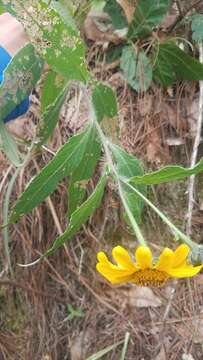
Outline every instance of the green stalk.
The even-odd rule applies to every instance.
[[[121,179],[122,182],[132,190],[146,202],[158,215],[169,227],[183,242],[187,244],[190,248],[198,250],[199,248],[199,246],[194,242],[186,235],[177,228],[168,218],[168,217],[163,214],[156,206],[133,186],[123,179]]]
[[[119,175],[118,174],[112,160],[111,153],[108,146],[108,141],[105,136],[100,126],[95,117],[95,115],[93,111],[92,112],[92,118],[94,121],[95,126],[102,143],[106,156],[107,161],[111,171],[112,171],[118,184],[118,188],[120,197],[127,215],[132,227],[141,246],[147,246],[146,242],[138,225],[130,209],[127,201],[125,197]]]

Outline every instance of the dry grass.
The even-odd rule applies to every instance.
[[[154,297],[151,298],[152,306],[144,308],[136,306],[136,298],[140,296],[138,287],[126,286],[114,288],[105,283],[95,271],[96,253],[101,248],[109,251],[111,246],[121,242],[133,250],[135,242],[122,220],[117,198],[109,185],[102,206],[77,235],[55,254],[34,267],[22,268],[16,264],[29,262],[46,250],[58,234],[66,228],[67,196],[67,180],[64,180],[49,199],[15,225],[9,227],[10,243],[10,253],[14,276],[9,275],[8,260],[4,253],[3,238],[1,234],[1,247],[0,302],[1,306],[0,359],[5,360],[84,360],[88,356],[113,343],[124,338],[126,331],[130,331],[130,340],[125,360],[180,360],[183,354],[190,354],[197,360],[203,358],[201,344],[203,340],[203,278],[201,274],[193,281],[181,281],[177,284],[169,283],[168,287],[153,292],[160,301],[160,306],[154,307]],[[147,95],[139,97],[126,86],[116,68],[106,68],[101,54],[93,47],[89,52],[89,64],[94,63],[94,71],[100,80],[108,81],[114,88],[117,94],[119,105],[119,137],[115,137],[115,123],[110,127],[105,125],[105,130],[129,152],[141,158],[149,169],[161,164],[172,163],[181,163],[187,165],[191,148],[191,115],[190,110],[196,95],[196,88],[184,84],[178,88],[165,93],[154,86]],[[82,128],[88,116],[84,101],[77,86],[73,86],[61,115],[60,121],[48,146],[43,148],[41,153],[35,154],[21,173],[15,184],[10,201],[11,205],[23,190],[28,182],[49,160],[60,146],[74,133]],[[161,206],[175,222],[179,219],[179,226],[184,227],[185,195],[186,184],[182,182],[179,186],[171,184],[154,188],[150,195],[157,205]],[[171,237],[164,225],[146,208],[144,214],[143,228],[150,243],[155,251],[167,244]],[[18,137],[31,139],[38,116],[38,98],[35,94],[29,114],[24,120],[17,120],[12,126],[12,131],[17,132]],[[14,170],[1,154],[1,206],[9,182],[13,175]],[[197,205],[194,216],[194,232],[196,240],[201,241],[202,217]],[[72,320],[68,319],[67,304],[71,304],[74,309],[83,309],[84,317],[76,317]],[[103,358],[110,360],[119,360],[121,348],[120,346]],[[97,180],[100,169],[99,167],[93,180],[89,185],[90,192]]]

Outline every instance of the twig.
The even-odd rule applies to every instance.
[[[186,9],[182,11],[182,14],[179,14],[179,15],[175,20],[170,26],[168,29],[168,31],[169,33],[173,31],[176,26],[187,14],[187,13],[202,2],[202,0],[199,0],[197,1]]]
[[[193,147],[190,166],[193,167],[195,166],[198,152],[198,150],[201,138],[201,131],[203,120],[203,81],[199,81],[200,94],[199,97],[199,113],[198,117],[196,135]],[[191,235],[192,225],[192,215],[194,204],[194,191],[195,179],[195,175],[193,175],[189,178],[188,191],[188,209],[186,217],[187,221],[186,226],[186,231],[187,235]],[[203,43],[199,43],[199,59],[200,63],[203,63]]]

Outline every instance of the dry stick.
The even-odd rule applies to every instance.
[[[200,94],[199,99],[199,112],[197,126],[196,135],[193,147],[190,166],[193,167],[195,166],[198,152],[198,150],[201,138],[201,131],[203,120],[203,81],[199,81]],[[188,191],[188,209],[186,217],[187,221],[186,226],[186,232],[188,236],[191,234],[192,226],[192,215],[194,204],[194,191],[195,179],[195,175],[193,175],[189,178]],[[199,59],[200,63],[203,63],[203,43],[199,43]]]
[[[199,109],[199,113],[197,127],[197,131],[194,144],[193,149],[190,166],[193,167],[195,166],[197,157],[198,149],[200,143],[201,135],[201,131],[203,119],[203,81],[199,81],[200,87]],[[188,237],[191,233],[192,221],[192,214],[194,202],[194,191],[195,175],[192,175],[189,180],[188,191],[188,204],[187,221],[186,230]],[[171,292],[163,317],[162,331],[159,333],[162,335],[160,335],[158,347],[160,348],[163,342],[163,340],[165,332],[165,325],[171,308],[172,302],[174,298],[176,290],[176,287],[177,283],[174,283],[174,285],[171,290]],[[203,62],[203,43],[199,43],[199,59],[202,64]]]
[[[198,0],[195,2],[186,9],[183,12],[182,10],[182,14],[179,14],[179,15],[172,24],[172,25],[169,26],[168,31],[169,33],[172,32],[177,25],[188,13],[188,12],[197,6],[202,2],[202,0]]]
[[[197,126],[197,131],[194,143],[190,166],[193,167],[195,166],[197,157],[198,149],[200,143],[202,122],[203,122],[203,81],[198,82],[200,87],[199,110],[199,114]],[[195,175],[192,175],[189,180],[188,191],[188,204],[187,221],[186,230],[188,237],[191,233],[192,215],[192,214],[194,202],[194,191]],[[171,308],[172,302],[174,298],[176,290],[176,287],[177,283],[175,283],[171,290],[171,292],[163,317],[162,322],[163,320],[161,335],[160,335],[158,347],[160,347],[163,341],[163,339],[165,331],[165,325]],[[199,43],[199,59],[202,64],[203,62],[203,43]]]

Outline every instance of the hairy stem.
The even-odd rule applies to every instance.
[[[123,190],[121,181],[116,169],[111,156],[111,152],[109,149],[108,141],[96,119],[94,114],[91,115],[93,115],[94,123],[103,146],[108,164],[110,168],[110,169],[114,176],[118,185],[118,189],[121,200],[129,220],[139,242],[141,246],[146,246],[146,242],[138,225],[134,217],[126,199]]]
[[[165,222],[174,233],[176,235],[193,250],[198,250],[199,248],[199,246],[195,243],[186,235],[181,231],[169,220],[167,216],[162,213],[152,202],[141,193],[134,187],[128,182],[126,180],[122,180],[122,182],[132,190],[146,202],[158,215],[162,220],[164,222]]]

